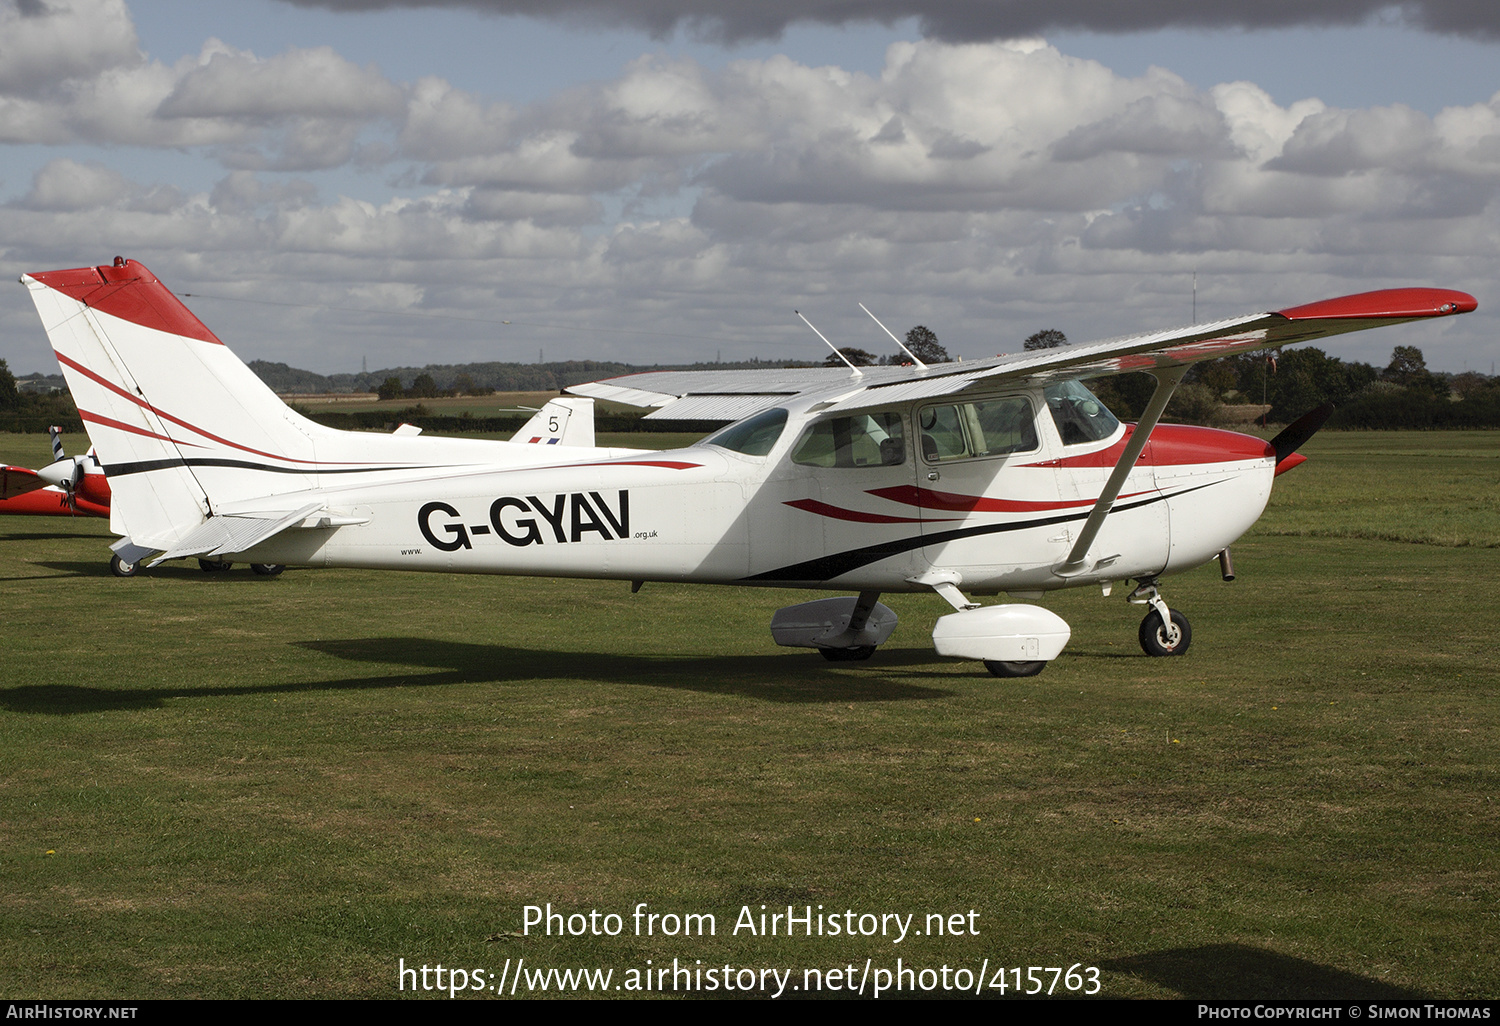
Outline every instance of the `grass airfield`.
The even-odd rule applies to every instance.
[[[1495,997],[1500,994],[1497,828],[1500,824],[1495,580],[1500,574],[1500,440],[1493,433],[1320,435],[1304,448],[1310,462],[1280,480],[1266,517],[1234,550],[1239,581],[1224,585],[1213,565],[1166,581],[1167,600],[1192,618],[1194,647],[1184,659],[1146,659],[1134,640],[1142,611],[1090,588],[1046,599],[1074,629],[1071,645],[1039,678],[1007,682],[933,654],[928,633],[948,607],[934,596],[888,596],[903,625],[869,664],[836,664],[772,645],[767,626],[775,608],[817,595],[761,590],[506,578],[291,570],[275,580],[174,564],[126,581],[109,576],[104,521],[0,517],[0,597],[9,670],[0,686],[0,994],[7,998],[398,997],[397,961],[501,972],[501,965],[636,970],[668,964],[794,969],[910,967],[1097,966],[1104,997]],[[766,937],[730,933],[743,905],[863,913],[977,913],[978,936]],[[550,903],[556,911],[622,915],[620,936],[522,936],[522,906]],[[715,937],[635,936],[629,915],[641,901],[658,913],[714,913]],[[4,436],[7,463],[45,463],[45,436]]]

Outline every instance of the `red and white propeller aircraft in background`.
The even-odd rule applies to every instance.
[[[114,491],[111,521],[120,560],[219,559],[263,563],[825,589],[856,593],[782,608],[770,625],[777,644],[816,648],[831,660],[865,659],[892,634],[897,616],[878,599],[884,593],[935,591],[955,608],[932,631],[938,653],[981,661],[997,676],[1033,675],[1061,652],[1071,634],[1065,621],[1033,602],[1052,589],[1135,581],[1130,600],[1149,606],[1139,636],[1152,655],[1181,654],[1191,641],[1188,622],[1160,598],[1159,580],[1219,557],[1262,513],[1275,476],[1316,424],[1304,422],[1271,442],[1232,432],[1157,423],[1168,400],[1191,363],[1363,329],[1472,311],[1477,302],[1462,292],[1425,288],[1375,292],[1160,332],[967,363],[874,368],[644,373],[576,387],[570,392],[653,407],[652,418],[733,420],[729,427],[690,447],[666,452],[342,432],[314,424],[290,410],[142,265],[117,258],[113,265],[23,275]],[[1138,425],[1122,425],[1079,380],[1128,371],[1152,373],[1158,385]],[[1024,601],[978,606],[971,596],[1000,594]]]
[[[92,449],[82,457],[65,457],[59,427],[50,429],[54,462],[39,470],[0,465],[0,515],[110,516],[111,490],[107,479]]]

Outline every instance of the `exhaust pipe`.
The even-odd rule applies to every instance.
[[[1218,554],[1218,560],[1220,565],[1222,578],[1226,582],[1230,582],[1234,581],[1236,576],[1234,571],[1230,549],[1227,547]]]

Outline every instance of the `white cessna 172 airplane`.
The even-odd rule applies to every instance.
[[[978,606],[970,596],[1001,594],[1030,601],[1053,589],[1135,580],[1130,600],[1149,606],[1139,636],[1149,655],[1181,654],[1191,642],[1188,622],[1159,595],[1159,579],[1219,557],[1229,578],[1227,549],[1263,512],[1275,474],[1302,460],[1294,451],[1322,421],[1301,421],[1270,442],[1226,431],[1157,423],[1179,380],[1193,362],[1388,324],[1473,311],[1473,296],[1429,287],[1379,291],[1178,329],[966,363],[873,368],[645,373],[574,387],[572,393],[653,407],[652,418],[731,420],[733,424],[689,448],[663,452],[593,447],[592,436],[506,442],[346,432],[320,426],[292,412],[144,266],[117,257],[112,265],[23,275],[111,485],[116,561],[181,559],[386,569],[812,588],[858,593],[782,608],[770,625],[777,644],[815,648],[831,660],[864,660],[894,631],[897,616],[878,600],[882,593],[936,591],[956,610],[940,618],[932,636],[939,654],[980,660],[998,676],[1031,676],[1062,652],[1071,632],[1062,618],[1027,601]],[[1122,425],[1079,381],[1127,371],[1152,373],[1158,386],[1138,425]]]

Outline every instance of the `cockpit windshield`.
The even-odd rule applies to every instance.
[[[1044,392],[1049,410],[1064,445],[1074,445],[1104,440],[1113,435],[1119,426],[1119,420],[1078,380],[1069,380],[1046,386]]]
[[[788,414],[785,408],[774,408],[753,416],[730,426],[706,439],[704,444],[714,445],[749,456],[763,457],[771,451],[786,425]]]

